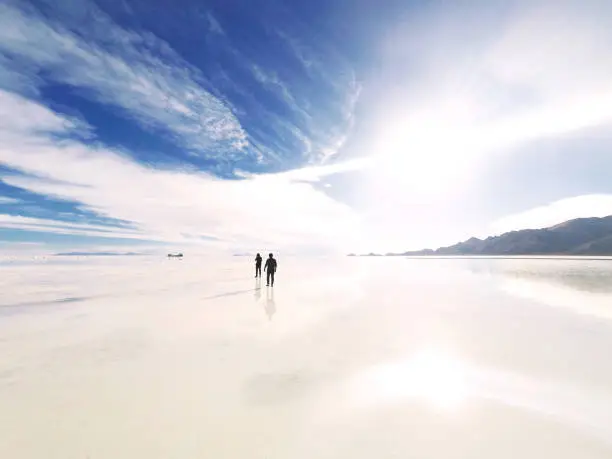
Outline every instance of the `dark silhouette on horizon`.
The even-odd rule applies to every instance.
[[[269,257],[266,261],[264,268],[267,274],[267,286],[274,286],[274,279],[275,273],[277,269],[277,262],[274,258],[272,252],[271,254],[270,252]]]
[[[612,216],[598,218],[583,218],[571,220],[547,228],[512,231],[484,239],[472,238],[454,245],[433,250],[429,249],[399,253],[390,253],[386,256],[556,256],[612,256]]]
[[[255,259],[255,263],[256,271],[255,277],[261,277],[261,272],[262,258],[260,254],[258,252]]]

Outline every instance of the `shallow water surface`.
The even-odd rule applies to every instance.
[[[168,260],[139,257],[127,259],[83,259],[68,263],[35,262],[0,265],[0,457],[13,458],[279,458],[543,458],[612,458],[612,305],[612,260],[338,258],[280,259],[275,289],[268,289],[254,278],[250,259],[207,260],[201,259]]]

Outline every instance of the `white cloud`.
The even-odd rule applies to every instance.
[[[388,33],[381,47],[382,61],[379,79],[367,88],[365,117],[359,124],[366,127],[352,143],[359,152],[376,158],[375,164],[360,190],[364,207],[371,210],[372,244],[381,239],[380,234],[406,240],[426,227],[436,232],[439,227],[437,215],[445,215],[464,205],[468,210],[481,204],[461,201],[481,178],[481,174],[503,161],[512,161],[506,155],[525,152],[524,147],[538,155],[532,144],[541,140],[559,139],[584,129],[612,124],[612,56],[608,45],[612,39],[612,5],[605,2],[519,2],[499,15],[497,3],[449,8],[431,8],[421,15],[414,11],[409,20]],[[467,220],[483,218],[466,212],[465,222],[457,218],[457,226],[466,225]],[[496,199],[496,189],[478,198],[484,201]],[[588,152],[578,152],[588,165]],[[480,230],[480,223],[474,223],[474,230]],[[452,239],[453,228],[447,228],[448,233]]]
[[[451,20],[441,12],[442,19],[427,19],[427,24],[413,32],[403,26],[386,45],[389,80],[408,79],[408,83],[399,86],[388,80],[380,93],[379,106],[372,123],[376,126],[366,148],[387,159],[390,168],[396,169],[400,166],[409,175],[402,178],[409,190],[421,192],[436,184],[446,189],[458,183],[455,178],[472,174],[475,164],[493,160],[511,147],[535,140],[612,122],[612,91],[608,82],[612,79],[612,57],[606,44],[612,37],[612,13],[612,9],[606,6],[601,11],[590,2],[584,8],[576,3],[545,3],[540,7],[526,6],[493,29],[488,16],[474,9]],[[476,34],[467,29],[480,20],[484,21],[483,32]],[[415,47],[416,42],[429,44],[426,48]]]
[[[247,136],[228,104],[204,89],[202,76],[164,42],[150,34],[138,34],[123,29],[113,23],[100,10],[90,16],[92,23],[76,32],[47,20],[32,10],[23,10],[5,4],[0,6],[0,53],[4,53],[20,66],[2,78],[7,81],[20,71],[28,79],[32,75],[23,69],[39,70],[53,80],[82,89],[89,96],[100,102],[115,106],[146,128],[165,132],[182,145],[197,153],[205,153],[208,158],[216,156],[234,158],[242,155],[247,144]]]
[[[356,217],[350,208],[331,199],[308,183],[299,182],[300,172],[254,176],[238,180],[222,180],[203,173],[156,169],[135,162],[117,152],[99,147],[90,147],[75,141],[58,141],[45,133],[51,130],[53,134],[68,132],[70,125],[63,118],[37,103],[0,92],[0,100],[5,104],[17,104],[13,110],[9,105],[0,117],[0,164],[18,170],[26,175],[1,177],[7,184],[43,195],[76,202],[83,208],[103,216],[130,222],[134,230],[118,229],[106,234],[106,226],[27,220],[3,217],[4,227],[32,229],[37,226],[48,231],[99,236],[114,235],[121,237],[192,243],[204,237],[219,238],[224,245],[283,247],[296,247],[307,244],[341,248],[355,233]],[[20,128],[13,131],[6,122],[11,113],[21,114],[27,118],[11,121]],[[28,126],[28,119],[39,120],[45,128],[42,133],[36,123]],[[334,172],[329,167],[317,174],[328,175]],[[315,173],[306,170],[305,175],[312,177]]]
[[[13,198],[2,196],[0,196],[0,204],[16,204],[20,202],[20,200]]]
[[[373,158],[361,158],[338,163],[316,166],[311,166],[285,172],[274,174],[277,177],[294,181],[309,182],[319,182],[322,178],[342,173],[367,169],[374,164]]]
[[[603,217],[612,215],[612,195],[586,195],[563,199],[555,202],[501,218],[494,222],[491,227],[495,235],[514,230],[527,229],[538,229],[553,226],[575,218]]]

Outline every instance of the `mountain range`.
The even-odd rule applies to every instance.
[[[406,256],[445,255],[460,255],[561,255],[612,255],[612,216],[600,218],[584,218],[572,220],[551,227],[540,229],[528,229],[510,232],[484,239],[473,238],[448,247],[442,247],[435,250],[429,249],[417,251],[409,251],[397,254],[393,253],[386,255]]]

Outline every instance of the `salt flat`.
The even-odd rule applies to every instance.
[[[181,260],[147,257],[42,260],[0,264],[0,458],[267,458],[543,458],[610,458],[612,447],[612,260],[456,260],[385,258],[280,258],[276,286],[271,290],[256,282],[251,259],[191,257]]]

